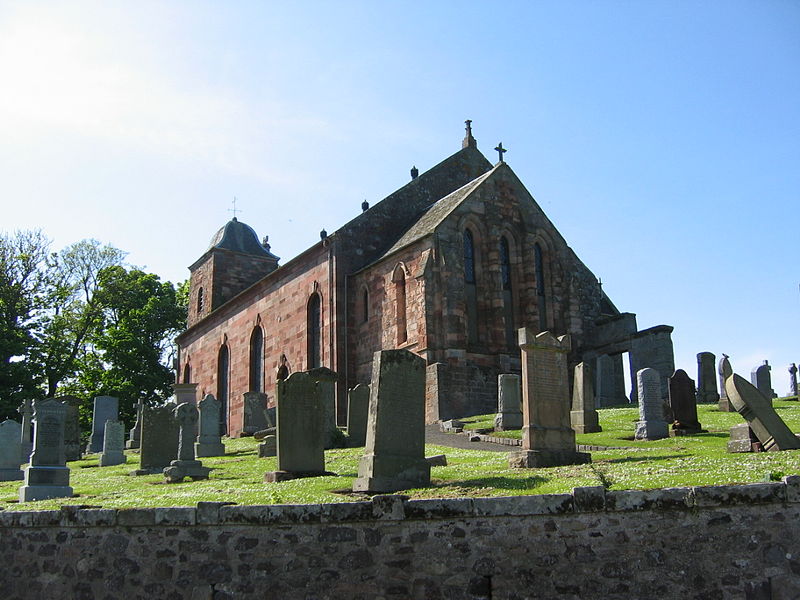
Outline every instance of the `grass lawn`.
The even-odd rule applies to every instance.
[[[602,433],[577,435],[578,443],[605,446],[622,446],[626,448],[592,452],[592,464],[542,469],[508,469],[506,453],[459,449],[430,445],[426,446],[426,455],[447,454],[448,467],[432,467],[432,486],[403,492],[414,498],[429,498],[475,496],[500,496],[570,492],[576,486],[603,485],[612,490],[754,482],[778,479],[784,475],[800,474],[800,451],[736,454],[726,453],[729,427],[744,421],[737,413],[721,413],[712,405],[698,405],[699,421],[709,433],[650,442],[632,441],[638,411],[635,406],[599,409]],[[203,465],[214,468],[208,481],[165,484],[161,475],[133,477],[128,474],[138,466],[138,454],[127,452],[128,464],[102,468],[98,466],[99,454],[69,464],[75,497],[21,504],[17,502],[19,482],[0,482],[0,508],[8,510],[51,510],[67,504],[81,504],[107,508],[191,506],[200,501],[230,501],[242,504],[286,504],[343,502],[363,500],[365,496],[350,492],[362,449],[334,449],[326,452],[326,468],[339,475],[270,484],[263,483],[263,473],[276,469],[276,458],[257,458],[256,442],[251,438],[225,440],[227,451],[226,457],[203,458]],[[776,399],[774,406],[793,431],[800,431],[800,403]],[[471,418],[471,427],[490,427],[494,415]],[[519,431],[505,434],[519,436]]]

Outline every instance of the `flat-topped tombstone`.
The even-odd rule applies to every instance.
[[[698,374],[697,385],[697,402],[706,403],[718,403],[720,398],[717,386],[717,379],[715,369],[715,362],[716,358],[714,354],[710,352],[702,352],[697,354],[697,370]]]
[[[267,395],[261,392],[253,391],[243,393],[243,421],[242,436],[248,436],[252,435],[256,432],[267,428],[272,425],[268,420],[266,411],[268,399]]]
[[[126,463],[126,458],[124,454],[125,434],[125,430],[124,423],[120,421],[107,421],[104,430],[104,435],[103,450],[99,462],[100,467],[122,464]]]
[[[220,433],[220,418],[221,404],[213,395],[209,394],[203,398],[198,405],[199,415],[199,431],[198,440],[195,444],[195,457],[205,457],[224,456],[225,452],[225,447],[221,440]]]
[[[195,459],[195,439],[197,438],[199,417],[197,406],[190,402],[184,402],[174,408],[174,417],[179,426],[178,459],[171,462],[169,467],[165,468],[163,472],[166,483],[178,483],[187,477],[196,480],[208,479],[211,469],[203,466],[201,461]]]
[[[745,418],[766,451],[800,449],[800,440],[793,433],[772,407],[771,399],[767,398],[754,386],[738,375],[734,374],[726,379],[726,392],[732,404],[743,418]]]
[[[34,445],[30,464],[25,470],[24,484],[19,490],[19,498],[20,502],[72,496],[73,490],[69,485],[70,470],[66,466],[64,447],[64,428],[66,413],[66,407],[58,401],[49,398],[48,400],[34,401]]]
[[[635,440],[655,440],[669,437],[668,425],[663,419],[663,404],[661,388],[661,374],[653,368],[646,368],[638,371],[636,375],[638,392],[639,408],[639,420],[636,425]]]
[[[674,421],[672,425],[673,435],[683,435],[699,433],[703,432],[697,416],[697,398],[694,382],[683,369],[678,369],[669,379],[669,399]]]
[[[25,464],[29,462],[33,447],[33,407],[32,400],[26,398],[18,408],[18,411],[21,416],[22,421],[21,426],[21,462]]]
[[[174,405],[170,404],[165,406],[155,407],[144,407],[142,417],[142,427],[140,457],[140,468],[133,474],[140,475],[162,472],[165,467],[169,466],[171,462],[177,458],[179,428],[173,412]]]
[[[94,400],[92,432],[87,449],[87,453],[96,453],[102,451],[105,422],[109,420],[116,421],[118,418],[118,407],[119,403],[118,398],[109,396],[97,396]]]
[[[177,384],[172,384],[172,386],[176,406],[183,403],[189,403],[195,405],[197,404],[197,393],[198,383],[189,383]]]
[[[547,467],[592,462],[589,453],[576,452],[575,431],[571,428],[570,416],[569,377],[567,365],[567,355],[571,346],[570,337],[566,335],[557,337],[548,331],[536,334],[531,330],[522,327],[519,331],[519,342],[522,352],[523,426],[522,451],[509,453],[509,467],[516,468]]]
[[[5,420],[0,425],[0,481],[11,481],[23,479],[24,473],[20,468],[21,462],[21,425],[15,421],[11,420]]]
[[[798,382],[797,375],[798,369],[795,363],[791,363],[788,369],[790,376],[790,396],[797,397],[798,395]]]
[[[735,412],[735,411],[728,398],[725,386],[726,379],[733,373],[729,361],[729,356],[723,353],[718,365],[718,369],[720,388],[720,398],[718,404],[718,410],[722,412]]]
[[[762,394],[766,398],[770,399],[777,397],[771,386],[771,367],[765,359],[762,364],[751,371],[751,382]]]
[[[74,396],[61,396],[54,399],[59,401],[66,407],[65,428],[65,457],[67,462],[79,460],[82,458],[82,448],[80,436],[79,410],[82,400]]]
[[[599,421],[599,416],[595,408],[595,401],[593,381],[593,374],[590,364],[582,362],[576,365],[574,369],[572,408],[570,412],[570,420],[572,428],[576,433],[592,433],[602,431]]]
[[[342,437],[338,429],[336,419],[335,394],[335,383],[337,379],[337,374],[333,371],[325,367],[318,367],[308,371],[311,376],[317,383],[324,414],[324,420],[325,436],[324,449],[331,449],[337,446]]]
[[[495,429],[499,431],[516,430],[521,429],[523,424],[522,416],[521,387],[520,376],[515,374],[498,374],[498,411],[494,419]]]
[[[762,445],[750,427],[748,423],[740,423],[730,428],[730,438],[726,447],[728,453],[746,453],[763,450]]]
[[[369,407],[370,389],[370,385],[359,384],[348,391],[348,405],[347,424],[348,446],[353,447],[360,447],[366,445],[366,437]]]
[[[365,454],[359,461],[358,475],[353,484],[353,490],[359,492],[392,492],[405,489],[422,487],[430,484],[430,464],[425,459],[425,392],[426,360],[406,350],[381,350],[374,354]]]

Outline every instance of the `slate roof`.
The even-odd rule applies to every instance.
[[[278,257],[271,253],[259,242],[257,234],[251,227],[234,217],[231,220],[218,230],[211,240],[208,250],[215,248],[226,249],[238,252],[269,258],[278,259]]]

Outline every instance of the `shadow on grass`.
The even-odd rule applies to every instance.
[[[530,489],[548,482],[549,478],[538,476],[532,476],[523,478],[497,477],[490,477],[467,480],[437,480],[431,483],[431,487],[443,488],[448,487],[475,488],[482,488],[489,487],[501,489]]]
[[[596,463],[614,463],[618,464],[623,463],[640,463],[673,459],[678,458],[685,458],[687,454],[680,454],[676,455],[667,455],[651,457],[645,457],[639,456],[614,459],[598,459]]]
[[[729,433],[715,432],[707,432],[709,433],[696,434],[698,438],[699,437],[704,437],[723,438],[727,438],[731,437]],[[695,437],[693,436],[686,436],[689,437]]]

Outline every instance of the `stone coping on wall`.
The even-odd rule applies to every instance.
[[[520,516],[651,510],[680,510],[741,505],[800,503],[800,475],[791,475],[778,482],[717,486],[702,486],[648,490],[607,491],[602,486],[574,488],[572,493],[522,496],[412,500],[402,495],[377,495],[368,501],[328,504],[292,505],[240,505],[222,502],[201,502],[195,507],[108,509],[79,506],[63,506],[60,510],[42,511],[0,511],[0,527],[137,527],[215,525],[288,525],[302,523],[323,523],[418,520],[454,518]]]

